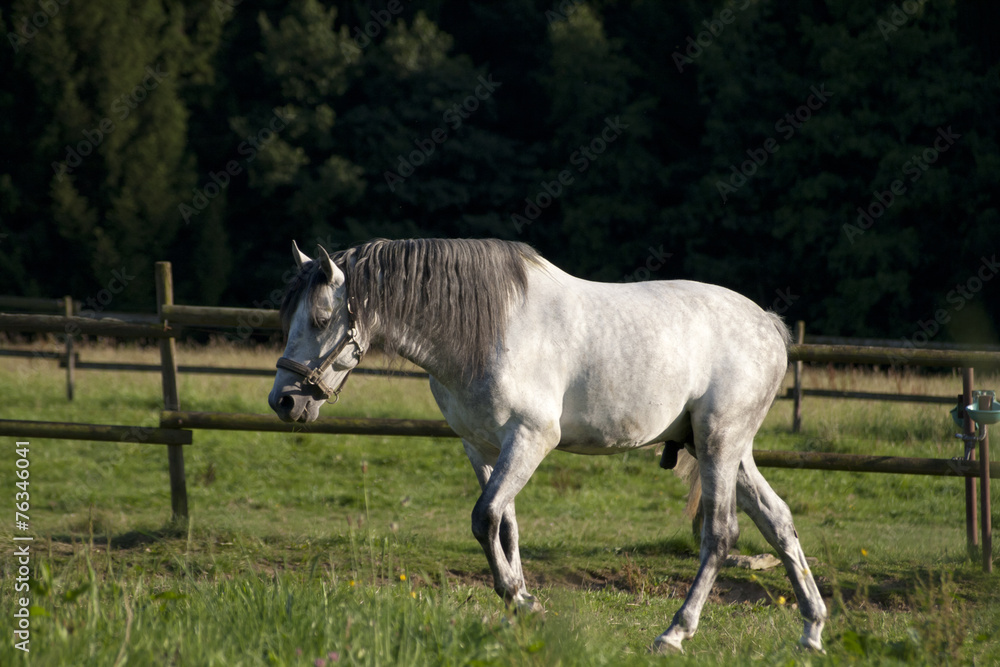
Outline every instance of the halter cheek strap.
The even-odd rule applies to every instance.
[[[313,369],[302,363],[283,356],[276,363],[277,368],[289,371],[301,377],[304,386],[312,385],[323,400],[328,400],[332,397],[335,404],[353,368],[347,371],[336,388],[332,388],[322,379],[326,372],[349,344],[353,344],[356,349],[355,354],[359,365],[364,356],[365,351],[358,340],[353,309],[349,300],[348,305],[349,320],[348,330],[342,340],[329,352],[319,360],[319,364]]]

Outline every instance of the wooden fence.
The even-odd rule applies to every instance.
[[[64,315],[0,314],[0,332],[54,332],[67,334],[66,366],[71,388],[75,361],[71,340],[75,334],[159,340],[161,364],[137,368],[102,365],[103,369],[160,371],[162,379],[163,405],[159,428],[133,426],[43,422],[22,420],[0,420],[0,435],[11,436],[160,444],[167,446],[173,520],[186,523],[189,511],[184,468],[183,447],[193,443],[193,430],[204,429],[436,437],[457,437],[444,420],[321,418],[307,425],[282,423],[275,415],[232,414],[182,411],[177,380],[181,368],[193,372],[230,372],[236,369],[184,367],[177,364],[176,339],[185,326],[239,327],[253,323],[253,328],[278,327],[276,311],[174,305],[170,262],[156,263],[157,323],[107,318],[98,319],[74,315],[71,299],[60,300]],[[804,469],[964,477],[966,485],[967,542],[971,550],[978,545],[977,508],[981,514],[983,568],[992,571],[992,542],[990,478],[1000,476],[1000,463],[990,461],[988,437],[978,440],[979,460],[972,454],[963,458],[939,459],[755,450],[754,455],[758,466]],[[795,426],[801,423],[801,397],[822,394],[801,388],[802,363],[897,364],[963,368],[963,396],[959,407],[972,404],[973,367],[1000,366],[1000,352],[959,349],[901,349],[897,347],[804,343],[804,326],[799,323],[797,342],[789,347],[789,358],[795,365],[796,382],[790,393],[795,402]],[[884,400],[893,395],[834,391],[835,397]],[[963,432],[968,438],[975,438],[973,422],[965,414]],[[892,400],[946,401],[935,397],[895,396]],[[274,370],[240,369],[247,372],[273,374]],[[979,508],[976,502],[976,479],[979,483]]]
[[[275,310],[209,307],[163,304],[162,317],[184,325],[176,327],[182,332],[187,327],[239,328],[248,326],[255,331],[279,331],[281,326]],[[803,401],[805,397],[954,405],[956,396],[943,396],[803,388],[802,360],[794,360],[794,383],[776,399],[793,401],[792,431],[798,433],[802,425]],[[72,337],[67,335],[67,352],[62,354],[29,350],[0,350],[0,356],[12,356],[55,359],[66,370],[67,396],[70,401],[74,393],[75,371],[87,370],[139,372],[163,372],[160,364],[82,361],[78,354],[72,354]],[[863,339],[805,335],[805,322],[799,321],[796,327],[798,344],[808,343],[812,347],[824,345],[831,349],[853,350],[859,347],[896,350],[895,356],[889,354],[890,364],[907,365],[916,348],[906,346],[900,341],[888,339]],[[26,310],[79,312],[79,304],[68,297],[61,299],[40,299],[0,296],[0,310],[6,307]],[[210,374],[269,377],[275,373],[274,368],[248,368],[178,365],[179,373]],[[921,349],[948,351],[1000,353],[1000,346],[973,347],[959,344],[929,343]],[[102,313],[104,319],[141,324],[158,323],[161,316],[132,313]],[[394,371],[361,368],[354,372],[359,375],[427,378],[426,372]],[[860,360],[854,361],[855,355],[849,353],[840,363],[872,363]]]

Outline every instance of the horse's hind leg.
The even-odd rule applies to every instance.
[[[701,563],[695,579],[681,608],[675,615],[669,628],[654,641],[654,648],[663,651],[682,651],[681,642],[695,634],[702,608],[709,595],[719,569],[738,536],[739,530],[736,514],[736,478],[739,466],[739,450],[733,448],[731,457],[719,457],[699,456],[702,499],[704,518],[700,551]],[[716,451],[728,448],[716,447]]]
[[[751,452],[747,452],[742,461],[737,478],[737,499],[740,509],[750,516],[768,542],[775,548],[784,564],[796,595],[804,620],[804,630],[800,642],[805,647],[819,651],[823,651],[821,635],[827,611],[807,563],[796,532],[788,506],[773,490],[757,469]]]

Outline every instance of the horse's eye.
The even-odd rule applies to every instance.
[[[320,318],[316,320],[315,324],[318,329],[324,330],[329,327],[331,322],[331,318],[326,317],[324,318]]]

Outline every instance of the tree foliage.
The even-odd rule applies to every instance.
[[[498,2],[284,2],[114,0],[98,5],[16,0],[0,13],[9,48],[0,51],[0,234],[0,293],[93,295],[121,269],[137,276],[115,305],[150,307],[152,261],[172,259],[180,296],[194,303],[265,304],[287,269],[288,240],[335,249],[378,236],[492,236],[528,241],[568,271],[600,280],[688,278],[725,284],[823,333],[992,341],[1000,318],[996,286],[998,138],[998,53],[988,29],[1000,9],[981,0],[896,2],[727,0],[657,3],[638,0],[502,0]]]

